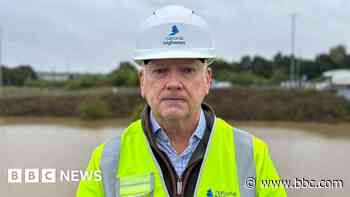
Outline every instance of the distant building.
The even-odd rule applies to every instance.
[[[337,69],[333,70],[330,70],[323,73],[323,77],[324,77],[329,80],[330,84],[333,86],[350,87],[350,69]]]
[[[64,81],[68,80],[77,79],[84,75],[83,74],[77,73],[73,73],[61,72],[63,73],[55,72],[37,72],[37,75],[39,80],[54,81]]]
[[[232,87],[232,86],[231,82],[227,81],[219,81],[213,80],[213,82],[211,88],[214,89],[224,88],[228,88]]]
[[[344,97],[348,100],[350,100],[350,69],[337,69],[333,70],[330,70],[323,73],[323,77],[327,80],[324,82],[329,84],[326,88],[330,89],[337,90],[338,95],[340,95]]]
[[[283,88],[294,88],[298,87],[298,81],[283,81],[280,83],[280,87]]]

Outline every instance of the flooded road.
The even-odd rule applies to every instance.
[[[110,136],[120,135],[127,122],[123,121],[114,121],[84,122],[72,119],[55,119],[51,118],[41,119],[0,119],[0,153],[2,157],[0,164],[0,186],[1,196],[20,197],[24,196],[33,197],[51,197],[74,196],[78,181],[67,181],[52,183],[43,183],[39,184],[31,183],[8,183],[7,169],[12,169],[39,168],[37,169],[52,168],[59,170],[84,170],[94,147],[101,143]],[[288,196],[297,197],[323,197],[327,196],[342,197],[350,196],[350,172],[347,167],[350,162],[350,158],[346,153],[350,148],[350,124],[278,123],[241,122],[233,124],[244,129],[263,139],[269,144],[271,155],[282,178],[294,180],[296,178],[320,181],[322,179],[343,179],[344,188],[324,189],[287,189]]]

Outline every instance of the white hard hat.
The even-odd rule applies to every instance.
[[[189,58],[206,59],[208,64],[212,63],[215,56],[215,50],[207,23],[193,11],[184,7],[175,5],[169,5],[155,11],[152,16],[149,17],[142,23],[136,43],[136,48],[134,51],[134,60],[141,65],[144,60],[175,58]]]

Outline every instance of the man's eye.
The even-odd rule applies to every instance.
[[[182,71],[183,72],[187,74],[193,73],[195,70],[196,69],[189,67],[185,67],[187,68],[183,68]]]
[[[161,74],[166,72],[166,69],[154,69],[153,72],[157,74]]]

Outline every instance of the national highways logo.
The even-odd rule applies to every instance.
[[[173,36],[177,34],[178,32],[179,34],[179,31],[176,25],[173,25],[171,29],[171,32],[167,35],[169,36]]]
[[[237,193],[235,192],[231,192],[221,191],[209,189],[207,191],[207,197],[233,197],[237,196]]]
[[[178,26],[176,25],[172,25],[170,29],[170,31],[165,38],[163,42],[163,45],[169,45],[167,46],[176,45],[185,45],[186,43],[183,36],[177,36],[178,33],[180,33],[180,30]]]

